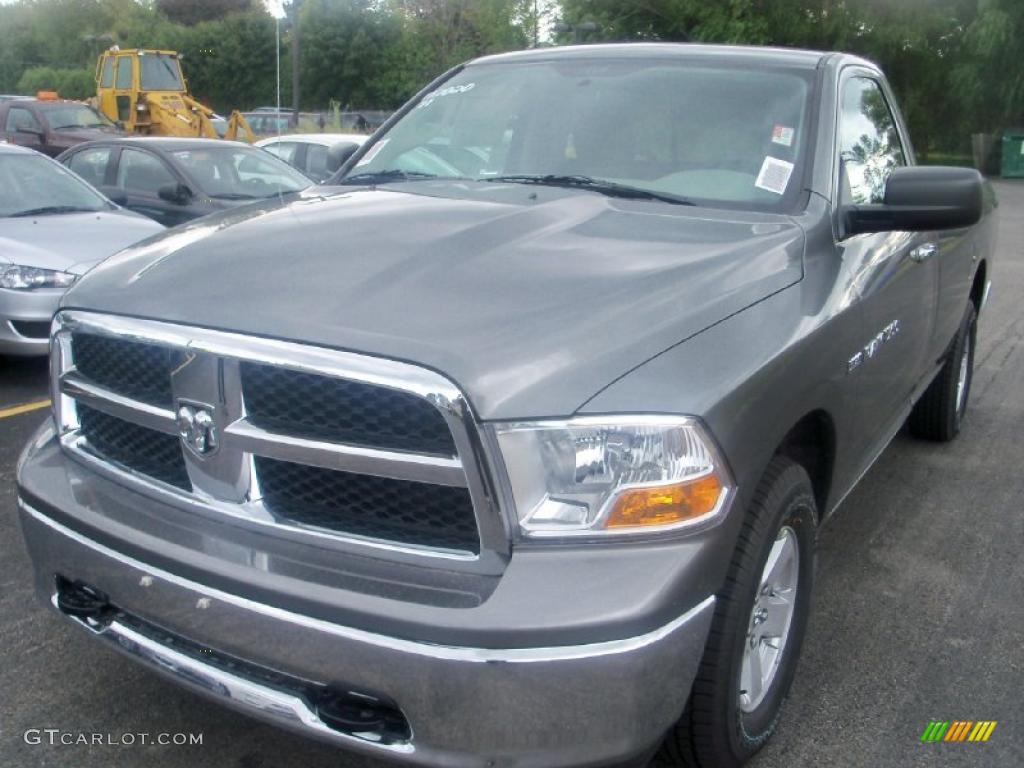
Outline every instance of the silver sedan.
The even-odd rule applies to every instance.
[[[54,161],[32,150],[0,143],[0,355],[25,356],[46,355],[50,321],[64,292],[81,275],[104,258],[139,240],[162,231],[163,226],[147,218],[119,208],[73,173]]]

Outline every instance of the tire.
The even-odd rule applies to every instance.
[[[774,733],[793,678],[806,626],[815,563],[817,510],[811,483],[805,470],[788,458],[777,456],[769,465],[747,513],[724,585],[718,593],[712,627],[684,715],[667,735],[654,765],[693,768],[733,768],[744,764]],[[759,626],[779,628],[778,597],[762,595],[762,582],[768,560],[776,546],[795,548],[796,563],[789,559],[788,575],[795,577],[788,631],[784,631],[775,671],[759,698],[740,685],[750,685],[745,650],[752,645],[750,631],[754,627],[755,611],[767,607],[773,613]],[[757,653],[772,653],[758,641]]]
[[[972,379],[976,346],[977,316],[973,302],[969,302],[959,330],[944,364],[936,378],[914,406],[909,421],[910,433],[917,437],[938,442],[951,442],[959,433],[967,410]]]

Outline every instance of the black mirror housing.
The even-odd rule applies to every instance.
[[[158,191],[158,196],[165,201],[180,205],[186,205],[190,202],[192,193],[190,189],[185,185],[181,183],[171,184],[162,186]]]
[[[327,170],[332,173],[338,171],[344,164],[355,152],[360,147],[355,142],[343,141],[334,144],[328,149],[327,162]]]
[[[967,168],[936,166],[915,166],[896,168],[887,180],[883,204],[849,206],[844,211],[845,236],[866,233],[896,231],[932,231],[971,227],[980,220],[983,212],[983,178],[977,170]]]

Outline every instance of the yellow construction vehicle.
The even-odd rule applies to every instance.
[[[145,135],[221,138],[213,122],[216,117],[214,111],[190,97],[181,69],[177,52],[164,50],[124,49],[114,46],[99,55],[96,68],[97,108],[112,120],[121,123],[126,131]],[[251,143],[257,139],[244,117],[236,110],[229,116],[223,138],[233,140],[241,136]]]

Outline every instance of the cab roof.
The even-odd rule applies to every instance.
[[[546,47],[480,57],[470,64],[537,60],[541,61],[580,58],[671,58],[702,59],[748,63],[753,66],[769,65],[810,69],[816,68],[826,59],[834,57],[845,58],[864,64],[870,63],[849,54],[791,48],[780,48],[753,46],[684,43],[620,43]]]

